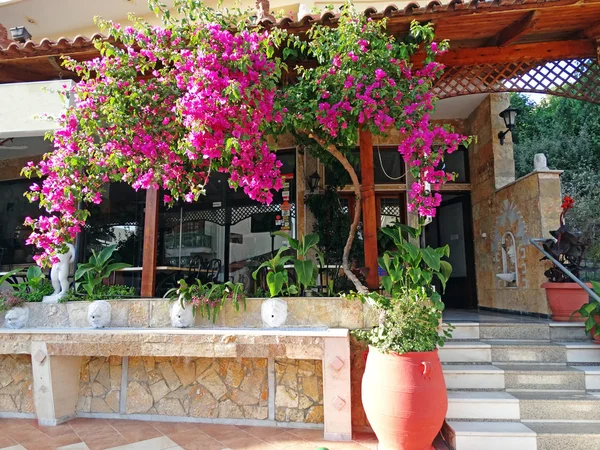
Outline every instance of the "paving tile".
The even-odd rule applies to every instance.
[[[136,450],[166,450],[173,447],[177,445],[175,442],[166,436],[159,437],[138,442],[131,446]]]
[[[201,424],[198,424],[201,431],[212,437],[217,440],[220,440],[220,438],[228,438],[234,436],[248,436],[248,434],[237,426],[229,425],[202,424]]]
[[[284,433],[291,430],[285,428],[267,427],[257,427],[241,426],[237,427],[249,434],[260,439],[264,440],[266,437],[273,436]]]
[[[190,430],[168,435],[169,438],[186,450],[221,450],[224,448],[222,444],[205,433],[198,429],[194,430]]]
[[[0,432],[0,449],[2,449],[10,447],[17,445],[17,442]]]
[[[198,424],[191,423],[175,422],[151,422],[151,426],[166,435],[174,433],[179,433],[185,431],[195,430],[198,429]]]
[[[276,447],[282,449],[299,445],[309,442],[295,435],[290,432],[286,432],[278,434],[272,436],[268,436],[263,439],[266,442]]]
[[[56,450],[89,450],[89,448],[84,442],[80,442],[80,443],[73,444],[61,447],[60,447]]]
[[[101,419],[77,418],[67,422],[78,434],[96,430],[112,428],[105,420]]]
[[[288,432],[293,434],[305,440],[310,441],[322,441],[324,436],[324,430],[307,429],[293,429]]]
[[[0,450],[27,450],[26,448],[21,445],[14,445],[10,447],[3,448]]]
[[[119,420],[109,420],[106,422],[110,425],[130,443],[134,443],[146,440],[163,437],[165,435],[159,431],[147,422],[143,422]]]
[[[4,431],[13,428],[23,427],[24,426],[37,424],[37,420],[33,419],[8,419],[2,418],[0,421],[0,430]]]
[[[55,437],[72,434],[76,434],[73,429],[68,423],[61,424],[56,426],[42,426],[36,423],[31,425],[46,435],[50,437]]]
[[[25,441],[40,440],[49,438],[45,434],[40,431],[29,424],[27,424],[21,427],[15,427],[2,430],[3,434],[7,436],[12,439],[18,443],[22,443]]]
[[[130,444],[121,436],[115,433],[114,435],[96,438],[84,439],[90,450],[105,450],[111,448],[128,445]]]
[[[238,435],[227,438],[223,438],[219,439],[220,443],[224,446],[232,450],[276,450],[276,447],[269,444],[262,440],[248,434],[246,434],[243,436]]]

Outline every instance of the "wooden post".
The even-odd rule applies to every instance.
[[[377,228],[377,221],[376,206],[374,184],[374,164],[372,138],[372,133],[361,129],[359,134],[360,148],[362,207],[362,216],[365,260],[365,265],[369,270],[367,278],[367,286],[371,289],[377,289],[379,286],[378,267]]]
[[[141,297],[154,297],[156,286],[156,273],[158,242],[158,227],[159,205],[158,197],[160,190],[149,188],[146,193],[146,199],[143,246],[143,267],[142,272]]]

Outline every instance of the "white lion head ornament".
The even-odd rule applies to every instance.
[[[29,309],[26,307],[14,307],[6,313],[5,318],[4,324],[6,328],[17,329],[23,328],[27,323],[29,316]]]
[[[90,325],[94,328],[101,328],[105,327],[110,324],[111,318],[111,312],[112,308],[109,302],[102,300],[91,302],[88,308],[88,321]]]
[[[172,326],[178,328],[188,328],[193,325],[195,320],[193,312],[193,306],[188,303],[185,307],[179,299],[172,304],[170,309],[171,323]]]

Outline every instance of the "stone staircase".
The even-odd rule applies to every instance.
[[[600,447],[600,345],[593,344],[586,335],[582,324],[570,323],[537,323],[454,323],[455,329],[452,339],[440,350],[448,391],[449,404],[446,428],[442,431],[447,444],[455,450],[585,450]]]

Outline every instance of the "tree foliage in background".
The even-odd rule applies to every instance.
[[[548,97],[538,104],[523,94],[512,94],[511,105],[521,110],[514,135],[516,176],[520,177],[532,171],[534,154],[543,152],[547,157],[549,169],[565,170],[561,178],[563,194],[573,197],[576,201],[575,205],[568,218],[569,224],[582,230],[589,240],[590,245],[586,253],[586,257],[600,262],[600,184],[600,106],[587,102],[552,96]]]

